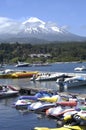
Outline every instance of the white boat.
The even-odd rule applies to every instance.
[[[56,78],[67,76],[63,74],[51,73],[42,73],[38,74],[38,75],[39,76],[31,78],[31,80],[40,81],[56,81],[58,79]]]
[[[85,86],[86,84],[86,78],[82,76],[74,76],[76,77],[68,78],[64,79],[64,81],[62,81],[59,79],[57,79],[56,84],[57,82],[57,86],[66,88],[75,87]]]
[[[77,67],[73,70],[78,71],[86,71],[86,67],[84,66],[80,67]]]
[[[19,62],[18,60],[18,64],[15,65],[15,67],[27,67],[31,66],[31,64],[23,62]]]
[[[53,81],[57,80],[57,75],[55,74],[46,73],[42,73],[42,74],[38,76],[35,80],[38,81],[50,81],[55,80]]]
[[[0,99],[9,97],[16,96],[18,95],[19,91],[16,87],[7,85],[0,85]]]

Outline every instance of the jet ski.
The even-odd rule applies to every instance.
[[[19,96],[17,101],[14,103],[14,107],[19,108],[23,108],[27,109],[28,108],[28,104],[29,105],[33,102],[38,100],[38,98],[43,97],[51,97],[53,95],[45,91],[41,91],[32,96],[27,96],[29,95],[25,96],[27,95],[23,96]]]
[[[46,97],[38,98],[39,101],[49,102],[54,103],[62,100],[62,99],[60,95],[54,95],[50,97]]]
[[[65,126],[67,125],[64,126],[60,128],[53,128],[41,127],[35,127],[34,130],[86,130],[86,126]]]
[[[28,109],[32,111],[39,112],[44,112],[48,109],[55,106],[55,103],[42,102],[38,101],[39,102],[35,102],[28,106]]]
[[[61,127],[59,128],[55,128],[41,127],[35,127],[34,130],[86,130],[86,114],[81,113],[83,114],[79,113],[77,114],[69,115],[65,117],[64,118],[62,121],[63,122]]]
[[[67,115],[67,113],[70,114],[78,112],[73,108],[63,107],[59,106],[57,107],[50,108],[46,110],[46,116],[47,116],[54,119],[58,119],[63,118],[64,115]]]

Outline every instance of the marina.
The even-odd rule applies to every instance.
[[[46,119],[44,115],[41,115],[33,112],[27,111],[17,110],[13,107],[13,103],[17,101],[18,97],[17,95],[17,97],[13,97],[4,99],[0,99],[0,117],[1,115],[0,126],[1,130],[30,130],[38,126],[41,127],[47,127],[54,128],[59,126],[56,126],[56,121],[52,119],[47,118]],[[70,94],[75,95],[82,98],[86,98],[86,86],[75,88],[77,89],[72,88],[74,89],[70,88],[65,90],[59,90],[56,85],[56,81],[45,81],[41,82],[37,81],[36,82],[30,81],[30,78],[12,78],[14,79],[9,78],[5,79],[7,78],[2,79],[1,77],[0,82],[2,84],[14,85],[20,88],[20,90],[25,91],[23,95],[33,95],[37,92],[43,90],[50,92],[54,91],[53,92],[57,91],[58,94],[65,96]],[[54,73],[58,72],[59,74],[63,73],[71,75],[80,75],[85,76],[86,73],[84,72],[79,72],[75,73],[74,70],[74,68],[81,65],[81,64],[86,65],[86,63],[54,63],[56,64],[52,64],[52,66],[40,67],[28,67],[24,68],[24,67],[20,69],[20,67],[19,66],[18,70],[32,71],[49,72],[54,72]],[[8,66],[4,69],[14,69],[14,67],[12,66]]]

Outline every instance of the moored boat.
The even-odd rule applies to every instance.
[[[55,128],[41,127],[35,127],[34,130],[86,130],[86,114],[82,114],[84,113],[80,114],[76,114],[70,115],[65,116],[61,122],[60,123],[60,128]],[[58,123],[59,125],[59,122]]]
[[[71,78],[67,78],[61,81],[62,80],[57,79],[56,83],[58,87],[65,87],[63,88],[67,87],[66,88],[74,87],[78,87],[86,85],[86,78],[82,76],[75,76]]]
[[[86,67],[84,66],[80,67],[77,67],[73,69],[76,71],[86,71]]]
[[[32,104],[28,106],[28,110],[31,110],[37,112],[37,113],[44,112],[48,109],[55,106],[55,103],[49,103],[39,102],[36,102],[32,103]]]
[[[11,75],[15,72],[17,72],[15,70],[11,69],[4,69],[6,70],[2,70],[0,73],[0,78],[11,78]]]
[[[64,74],[52,73],[41,73],[38,75],[39,76],[35,78],[35,81],[55,81],[59,78],[63,78],[68,77],[68,76]]]
[[[7,85],[0,85],[0,99],[14,96],[18,96],[19,92],[19,90],[17,88],[10,85],[11,86]]]
[[[15,65],[15,67],[28,67],[33,66],[29,63],[23,62],[19,62],[18,60],[18,64]]]
[[[11,74],[11,78],[27,78],[34,77],[32,76],[38,74],[38,71],[24,71],[20,72],[16,72]]]
[[[41,91],[32,96],[27,96],[29,95],[25,96],[19,96],[18,100],[14,103],[14,107],[21,109],[22,108],[28,108],[28,104],[29,105],[33,102],[38,101],[38,98],[43,97],[51,97],[51,94],[45,91]]]
[[[60,100],[62,98],[58,95],[54,95],[51,97],[46,97],[38,98],[39,101],[49,102],[54,103]]]
[[[77,126],[79,125],[73,126],[71,126],[67,125],[69,126],[66,125],[60,128],[54,128],[42,127],[35,127],[34,130],[86,130],[86,126]]]

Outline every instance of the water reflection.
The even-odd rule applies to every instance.
[[[31,79],[27,78],[21,78],[19,79],[0,79],[0,84],[12,85],[16,86],[20,88],[28,87],[32,88],[30,87],[34,88],[38,88],[49,89],[53,89],[51,90],[61,92],[65,91],[68,92],[66,91],[73,92],[82,92],[82,93],[86,91],[86,86],[80,87],[77,86],[76,88],[68,88],[64,87],[66,88],[62,87],[58,87],[56,83],[56,81],[40,81],[42,82],[38,81],[36,81],[34,82],[29,80]]]

